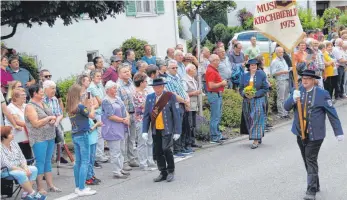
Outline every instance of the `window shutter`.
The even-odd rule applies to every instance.
[[[126,1],[126,15],[129,16],[136,16],[136,1]]]
[[[164,0],[156,0],[156,13],[159,14],[164,14],[165,13]]]

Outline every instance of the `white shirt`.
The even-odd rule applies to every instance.
[[[27,141],[28,139],[28,138],[23,128],[21,131],[20,131],[14,128],[13,126],[7,118],[6,116],[5,119],[5,125],[13,127],[14,139],[17,143],[20,142]],[[25,121],[24,116],[24,111],[26,107],[27,104],[23,104],[21,108],[19,108],[12,103],[10,103],[7,107],[11,115],[16,115],[20,120],[24,122]]]

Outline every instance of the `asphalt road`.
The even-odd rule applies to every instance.
[[[102,185],[92,187],[97,190],[97,194],[90,197],[83,197],[83,199],[95,199],[102,200],[106,199],[147,200],[211,200],[299,200],[304,196],[306,187],[306,173],[299,149],[296,142],[296,138],[290,131],[291,123],[277,129],[266,135],[261,146],[254,150],[250,149],[251,141],[245,140],[195,152],[194,156],[176,164],[176,181],[169,183],[165,182],[155,183],[151,180],[158,175],[158,171],[144,172],[133,170],[130,180],[120,180],[112,179],[111,168],[110,164],[104,164],[104,168],[96,170],[97,175],[103,179]],[[317,200],[347,200],[347,141],[337,142],[327,119],[327,136],[322,146],[319,157],[321,192],[317,194]],[[62,196],[73,192],[74,187],[73,183],[72,170],[68,169],[61,169],[61,175],[55,179],[56,185],[62,188],[64,192],[60,194],[50,194],[50,199],[60,196],[62,199],[72,199],[76,195]],[[347,134],[347,105],[337,108],[344,129]]]

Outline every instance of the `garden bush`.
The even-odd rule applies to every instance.
[[[204,110],[204,117],[197,115],[197,125],[195,133],[195,139],[201,141],[209,141],[210,137],[209,131],[210,133],[209,126],[209,119],[208,121],[207,116],[210,117],[209,112],[209,110]],[[206,116],[205,114],[206,112]]]
[[[144,45],[148,44],[148,42],[144,40],[136,39],[138,38],[131,37],[131,38],[123,42],[122,46],[121,46],[124,56],[127,49],[133,49],[135,53],[136,58],[134,59],[139,60],[144,56],[145,52],[144,49]],[[154,50],[154,48],[152,48],[152,55],[155,55]]]
[[[36,81],[40,80],[39,79],[39,75],[38,68],[34,59],[26,55],[21,55],[20,58],[21,63],[21,67],[22,67],[28,70],[32,76],[33,76]]]
[[[242,102],[243,100],[240,94],[231,89],[226,89],[223,93],[223,99],[222,116],[220,125],[224,126],[225,127],[239,127],[241,122],[242,106]]]
[[[66,99],[69,88],[75,83],[76,83],[77,76],[76,75],[72,75],[68,77],[67,78],[58,80],[57,83],[57,87],[59,88],[62,100],[65,106],[66,102]]]
[[[269,93],[268,101],[269,103],[269,114],[276,113],[277,113],[277,93],[276,80],[274,78],[270,78],[269,81],[270,81],[272,90]]]

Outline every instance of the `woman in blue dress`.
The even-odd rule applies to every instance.
[[[241,130],[241,134],[249,134],[249,139],[254,141],[251,147],[253,149],[257,148],[262,141],[262,137],[264,136],[266,121],[266,101],[265,96],[269,89],[269,86],[267,81],[265,72],[264,72],[258,68],[259,64],[258,59],[250,59],[246,65],[248,73],[244,73],[241,79],[239,91],[243,99],[242,109]],[[256,91],[254,96],[250,96],[244,93],[244,89],[248,86],[253,86]]]

